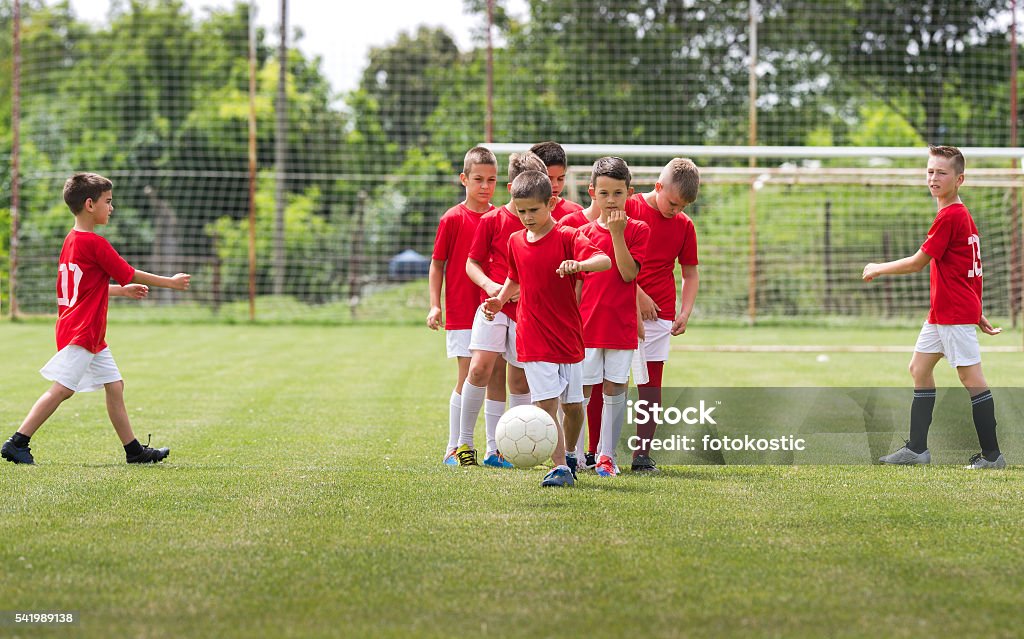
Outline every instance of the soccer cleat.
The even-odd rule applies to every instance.
[[[574,486],[575,480],[570,470],[565,466],[558,466],[551,470],[544,478],[541,485],[543,487],[570,487]]]
[[[145,446],[143,446],[141,452],[136,455],[126,455],[126,460],[128,464],[135,464],[158,463],[165,459],[169,454],[169,448],[162,448],[156,449],[148,447],[152,436],[150,435]]]
[[[513,464],[505,459],[503,455],[498,451],[493,451],[485,456],[483,463],[486,466],[497,468],[509,469],[514,468]]]
[[[601,455],[597,462],[595,469],[597,474],[602,477],[615,477],[618,473],[618,469],[611,458],[606,455]]]
[[[655,473],[659,472],[654,460],[648,455],[639,454],[632,459],[631,470],[635,472]]]
[[[6,460],[16,464],[21,464],[34,465],[35,463],[29,446],[17,447],[10,438],[0,448],[0,455]]]
[[[1004,469],[1006,466],[1006,461],[1004,456],[1000,453],[995,461],[989,461],[980,453],[976,453],[969,459],[969,465],[964,468],[971,469],[989,469],[993,470]]]
[[[566,457],[566,465],[569,469],[572,475],[575,480],[577,477],[578,460],[575,456],[571,456],[567,454]]]
[[[450,449],[446,454],[443,460],[443,464],[447,466],[458,466],[459,464],[458,460],[456,457],[456,449]]]
[[[596,454],[592,452],[586,452],[584,458],[584,463],[580,466],[584,470],[593,470],[596,466]]]
[[[925,465],[930,464],[931,458],[930,453],[927,449],[921,453],[916,453],[908,448],[909,440],[905,440],[905,446],[891,454],[879,458],[880,464],[895,465]]]
[[[473,466],[479,466],[477,459],[476,450],[471,448],[468,444],[464,444],[457,449],[455,453],[459,465],[464,467]]]

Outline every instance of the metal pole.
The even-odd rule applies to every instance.
[[[287,0],[280,0],[280,11],[279,73],[276,106],[275,153],[276,174],[275,185],[275,217],[273,243],[273,293],[281,296],[284,292],[285,266],[285,227],[284,229],[286,182],[285,178],[287,143],[287,97],[286,93],[287,71]]]
[[[255,0],[250,0],[248,20],[249,107],[248,122],[248,220],[249,224],[248,257],[249,283],[248,281],[249,315],[250,322],[255,320],[256,276],[256,198],[257,176],[257,152],[256,85],[256,11]]]
[[[749,68],[748,97],[749,139],[748,144],[752,147],[757,145],[757,78],[756,74],[757,58],[757,17],[758,9],[757,0],[749,0]],[[750,242],[748,294],[748,317],[751,324],[756,323],[757,307],[757,233],[756,186],[757,182],[756,177],[751,183],[748,200],[749,204],[748,210],[750,237]],[[755,157],[749,157],[749,167],[756,167],[757,162]]]
[[[1021,262],[1021,247],[1020,208],[1021,196],[1020,189],[1013,189],[1012,194],[1011,226],[1013,230],[1011,234],[1010,305],[1011,323],[1013,328],[1017,327],[1018,313],[1021,309],[1024,272],[1024,266]],[[1015,148],[1018,144],[1018,70],[1017,13],[1016,0],[1011,0],[1010,57],[1010,114],[1009,145]],[[1019,163],[1015,162],[1010,165],[1017,169]]]
[[[19,214],[20,200],[20,122],[21,36],[21,15],[20,0],[13,0],[13,46],[12,77],[12,126],[11,175],[11,200],[10,209],[11,221],[9,275],[10,315],[12,320],[18,320],[17,286]]]
[[[493,143],[493,115],[494,93],[493,47],[494,7],[494,0],[487,0],[487,49],[486,72],[486,96],[485,119],[485,140],[489,143]]]

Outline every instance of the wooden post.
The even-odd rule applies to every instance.
[[[257,175],[257,138],[256,101],[256,39],[255,0],[250,0],[248,20],[249,34],[249,106],[248,129],[248,190],[249,204],[248,217],[249,227],[248,250],[248,279],[249,317],[250,321],[255,321],[256,275],[256,197]]]
[[[20,0],[13,0],[13,28],[12,96],[11,196],[10,213],[11,218],[9,276],[10,316],[12,320],[18,320],[17,285],[19,242],[20,174],[20,100],[21,54],[21,23]]]
[[[757,78],[756,74],[757,58],[757,15],[758,9],[757,0],[749,0],[749,55],[748,88],[749,146],[757,146]],[[757,309],[757,270],[758,266],[757,243],[757,219],[756,196],[758,185],[756,178],[752,178],[751,185],[749,190],[748,209],[750,240],[749,246],[748,311],[749,322],[753,325],[756,321]],[[756,157],[749,157],[749,165],[752,169],[757,166]]]

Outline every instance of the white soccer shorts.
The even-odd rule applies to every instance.
[[[519,368],[523,368],[516,355],[516,322],[510,318],[503,312],[497,313],[492,320],[488,320],[483,316],[482,304],[477,310],[474,319],[469,350],[482,350],[502,354],[508,363]]]
[[[459,329],[455,330],[446,330],[446,342],[447,358],[463,357],[467,358],[471,357],[470,348],[472,329]]]
[[[46,379],[58,383],[75,392],[90,392],[102,389],[105,384],[120,381],[122,377],[109,348],[104,348],[101,352],[95,354],[84,348],[76,345],[69,345],[54,355],[39,372]]]
[[[624,350],[589,348],[584,350],[586,354],[583,364],[583,385],[589,385],[599,384],[606,380],[623,385],[628,381],[635,350]]]
[[[546,362],[527,362],[523,365],[531,393],[532,402],[536,402],[559,397],[561,404],[574,404],[583,402],[583,363],[579,362],[571,364],[558,364]]]
[[[642,346],[646,361],[667,361],[670,349],[670,342],[672,322],[668,320],[658,318],[654,320],[644,320],[645,335],[645,339]]]
[[[915,348],[917,352],[934,354],[939,353],[943,354],[951,366],[955,367],[975,365],[981,363],[980,348],[976,331],[976,325],[971,324],[963,325],[941,325],[925,322],[919,334]]]

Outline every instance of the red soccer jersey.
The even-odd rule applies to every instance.
[[[551,212],[551,216],[557,221],[561,220],[564,217],[577,211],[580,211],[584,208],[579,204],[563,198],[560,198],[555,207]]]
[[[479,262],[488,277],[500,285],[504,283],[509,271],[507,251],[509,238],[513,233],[524,229],[520,218],[506,205],[486,213],[481,219],[469,252],[469,257]],[[511,320],[516,320],[518,302],[509,302],[501,309]],[[490,296],[480,288],[479,303],[485,300]]]
[[[982,295],[983,283],[979,233],[967,208],[961,203],[955,203],[940,209],[920,250],[932,258],[930,266],[930,308],[928,323],[950,325],[961,324],[978,324],[982,311]]]
[[[65,239],[60,256],[56,290],[59,316],[56,325],[56,338],[58,351],[69,345],[80,346],[95,354],[106,348],[105,337],[108,303],[108,288],[111,278],[123,286],[132,282],[135,271],[116,251],[105,238],[94,233],[72,230]]]
[[[578,229],[556,226],[537,242],[527,241],[525,228],[509,238],[509,278],[520,285],[519,315],[516,328],[517,356],[521,362],[577,363],[582,361],[585,355],[580,312],[576,302],[575,289],[576,277],[559,277],[556,271],[563,261],[571,259],[582,261],[602,252]]]
[[[674,273],[676,261],[685,266],[698,264],[696,231],[693,222],[686,214],[681,212],[670,218],[666,218],[656,209],[648,205],[642,194],[636,194],[626,201],[626,212],[632,218],[646,223],[650,229],[650,238],[647,248],[644,266],[637,278],[637,283],[654,301],[660,309],[657,317],[671,321],[675,320],[677,294]]]
[[[595,221],[580,228],[580,232],[591,240],[597,247],[612,259],[611,270],[584,274],[580,307],[583,324],[583,338],[585,347],[624,350],[634,350],[637,346],[637,327],[636,279],[626,283],[618,271],[611,232]],[[639,265],[643,265],[651,231],[645,223],[629,218],[624,234],[626,244],[630,254]]]
[[[462,203],[451,208],[440,218],[432,256],[434,260],[445,261],[444,301],[445,307],[445,330],[460,330],[471,329],[475,313],[480,303],[479,289],[469,278],[466,273],[466,262],[477,227],[484,214],[475,212]]]
[[[586,216],[583,209],[569,214],[557,221],[560,224],[572,228],[579,228],[591,222]]]

